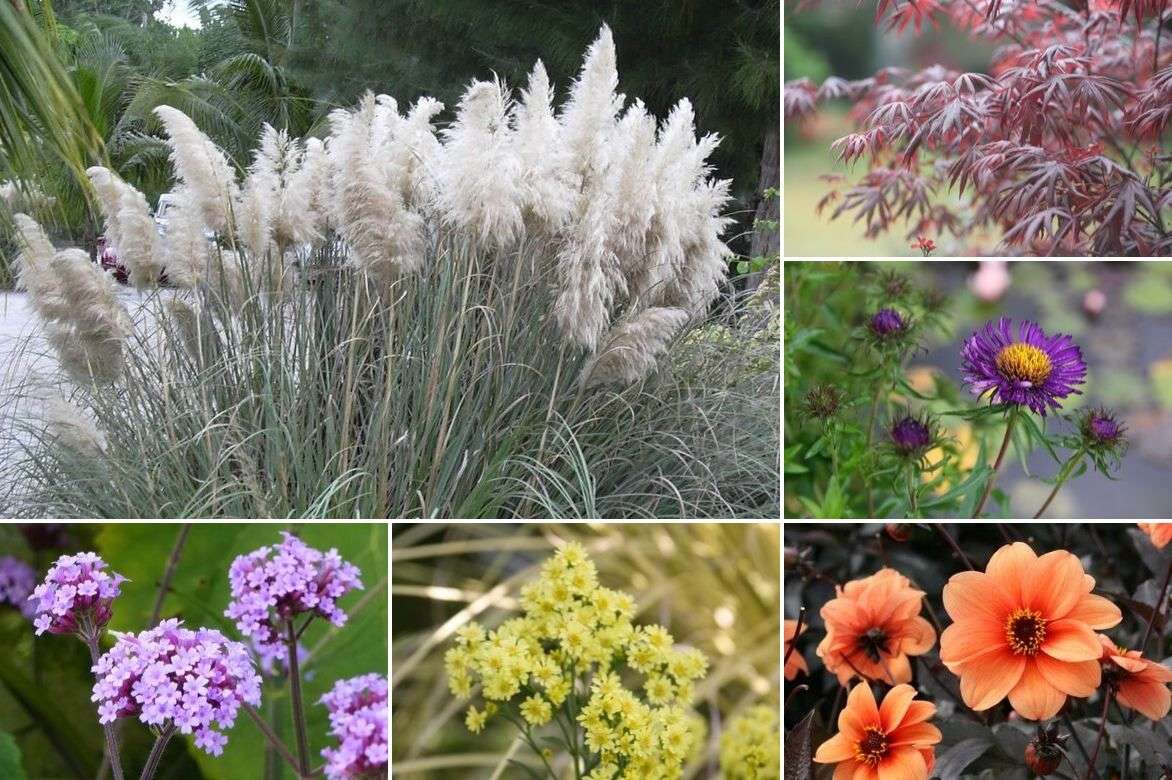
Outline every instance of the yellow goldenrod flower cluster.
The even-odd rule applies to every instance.
[[[776,710],[770,706],[757,705],[731,720],[721,738],[720,761],[722,776],[728,780],[777,780],[780,776],[780,744],[779,721]]]
[[[455,645],[444,656],[450,689],[458,698],[469,698],[478,684],[486,707],[470,706],[464,722],[474,734],[482,730],[490,717],[498,713],[517,726],[533,748],[539,752],[531,730],[554,721],[577,765],[589,780],[669,780],[680,777],[683,765],[695,755],[703,739],[704,721],[690,711],[694,681],[706,675],[708,659],[697,649],[676,649],[674,639],[662,626],[633,626],[635,606],[631,595],[599,586],[596,569],[581,545],[571,542],[543,564],[539,578],[521,588],[522,617],[510,619],[491,632],[472,622],[458,631]],[[626,687],[638,679],[642,686]]]

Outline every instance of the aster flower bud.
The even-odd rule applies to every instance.
[[[326,759],[325,772],[328,780],[352,780],[386,775],[388,762],[388,685],[386,677],[376,674],[369,674],[339,681],[319,701],[328,708],[330,723],[330,734],[338,739],[339,745],[323,749],[321,754]],[[483,726],[482,713],[477,713],[479,724]]]
[[[840,407],[842,402],[842,395],[838,388],[832,385],[820,384],[809,390],[802,401],[802,409],[805,414],[823,420],[833,417]]]
[[[221,755],[228,738],[217,728],[231,728],[242,704],[256,706],[260,703],[261,680],[243,643],[229,640],[217,630],[202,628],[193,631],[182,627],[182,621],[169,618],[150,630],[137,634],[118,634],[114,647],[99,659],[93,670],[96,676],[92,699],[98,703],[99,721],[105,724],[122,717],[136,717],[146,725],[162,729],[173,728],[184,734],[195,734],[195,746],[212,755]]]
[[[112,615],[111,603],[120,593],[120,585],[127,580],[122,575],[106,571],[108,565],[94,552],[83,552],[75,555],[61,556],[50,569],[44,581],[36,587],[30,599],[36,603],[34,623],[37,636],[47,632],[55,634],[80,634],[82,638],[93,637],[108,623]]]
[[[17,609],[27,618],[32,619],[35,613],[35,607],[30,600],[30,596],[34,589],[36,582],[36,574],[34,569],[22,560],[9,556],[2,556],[0,560],[0,605],[7,604]]]
[[[1079,432],[1083,446],[1091,452],[1121,455],[1128,445],[1125,434],[1126,426],[1117,420],[1113,412],[1103,407],[1099,407],[1084,412],[1079,419]]]
[[[897,452],[906,456],[918,456],[931,446],[934,438],[930,425],[925,421],[907,415],[895,422],[891,427],[889,434],[892,443]]]
[[[335,627],[346,623],[347,615],[337,604],[337,600],[350,591],[362,588],[359,569],[341,558],[335,548],[324,553],[306,545],[294,535],[282,531],[283,541],[276,546],[265,546],[234,560],[229,571],[232,598],[224,615],[233,619],[242,634],[254,640],[264,662],[286,659],[286,652],[281,631],[281,623],[306,613],[329,620]]]
[[[907,330],[907,324],[903,316],[893,308],[884,308],[873,314],[868,323],[868,327],[871,333],[881,341],[897,338]]]

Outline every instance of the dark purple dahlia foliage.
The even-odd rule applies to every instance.
[[[2,556],[0,560],[0,605],[8,604],[17,609],[30,620],[35,616],[36,608],[30,598],[36,584],[36,572],[30,565],[16,558],[9,556]]]
[[[330,780],[354,780],[386,776],[388,764],[388,683],[383,675],[369,674],[339,681],[320,700],[328,709],[331,727],[329,732],[339,740],[338,746],[324,748],[321,753],[326,760],[325,773]]]
[[[202,628],[194,631],[182,627],[181,620],[171,619],[150,630],[137,634],[118,634],[114,647],[101,657],[93,669],[97,680],[93,690],[93,700],[99,703],[99,720],[103,725],[122,717],[136,717],[149,726],[195,735],[195,745],[211,755],[220,755],[228,739],[219,729],[231,728],[242,704],[258,706],[261,696],[261,680],[254,667],[252,657],[243,644],[229,640],[219,631]]]
[[[83,552],[75,555],[62,555],[50,569],[43,583],[36,587],[31,597],[34,602],[36,635],[40,635],[47,631],[56,634],[78,633],[92,635],[107,624],[111,617],[111,602],[119,595],[121,583],[127,580],[122,575],[106,571],[108,565],[94,552]]]
[[[306,545],[294,535],[282,531],[283,541],[275,546],[265,546],[235,559],[229,570],[232,598],[224,614],[235,621],[241,634],[252,639],[264,663],[285,659],[287,654],[284,635],[285,623],[303,614],[324,618],[337,627],[346,623],[347,615],[337,604],[337,600],[352,590],[362,589],[359,569],[341,558],[335,548],[323,553]]]
[[[991,401],[1027,407],[1044,417],[1048,411],[1061,409],[1060,400],[1072,394],[1082,394],[1076,387],[1086,381],[1087,367],[1080,349],[1068,335],[1060,334],[1048,337],[1036,323],[1025,321],[1020,322],[1016,339],[1012,332],[1012,320],[1003,317],[997,323],[989,322],[966,341],[962,349],[964,379],[974,394],[982,396],[988,393]]]

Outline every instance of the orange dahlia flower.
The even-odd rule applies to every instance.
[[[1136,525],[1147,535],[1155,547],[1162,550],[1172,539],[1172,523],[1145,523],[1141,522]]]
[[[1109,638],[1099,635],[1103,650],[1102,660],[1104,673],[1115,688],[1117,702],[1137,711],[1152,720],[1160,720],[1168,714],[1172,700],[1167,684],[1172,681],[1172,671],[1161,664],[1143,658],[1141,652],[1117,647]]]
[[[797,635],[805,632],[806,626],[802,625],[801,632],[797,631],[798,621],[786,619],[784,623],[784,647],[783,652],[788,655],[784,668],[784,676],[787,681],[796,678],[798,672],[808,674],[809,670],[805,660],[800,651],[795,648],[791,653],[790,648]]]
[[[913,700],[917,692],[910,685],[900,684],[891,689],[878,707],[868,684],[862,681],[849,692],[846,705],[838,719],[838,732],[819,747],[813,760],[818,763],[837,764],[833,780],[875,780],[891,778],[902,780],[927,780],[934,765],[934,745],[941,741],[942,735],[938,728],[926,721],[936,713],[936,706],[930,702]]]
[[[968,571],[952,576],[943,589],[943,605],[954,622],[942,633],[940,657],[943,663],[960,678],[961,695],[966,705],[977,711],[987,710],[1007,697],[1018,715],[1036,721],[1056,715],[1068,696],[1087,697],[1100,685],[1102,648],[1094,631],[1118,624],[1122,618],[1119,608],[1105,598],[1091,594],[1096,580],[1085,573],[1077,557],[1061,549],[1038,557],[1027,544],[1019,542],[1004,546],[993,555],[984,572]]]
[[[826,635],[816,650],[828,670],[836,675],[841,685],[846,686],[852,677],[860,676],[868,680],[881,680],[889,684],[907,683],[912,679],[909,657],[929,652],[937,637],[931,625],[919,615],[925,593],[912,587],[908,579],[894,570],[885,568],[875,574],[837,588],[837,596],[822,607],[820,614],[825,623]]]

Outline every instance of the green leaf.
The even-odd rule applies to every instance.
[[[28,780],[22,766],[20,750],[11,734],[0,730],[0,776],[6,780]]]

